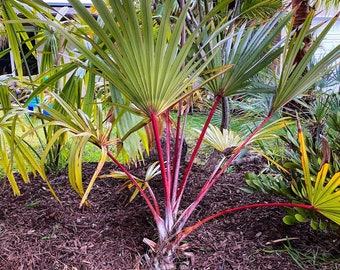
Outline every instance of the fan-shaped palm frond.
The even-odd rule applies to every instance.
[[[208,90],[216,94],[218,93],[227,96],[231,96],[243,93],[250,82],[251,78],[260,71],[269,65],[273,60],[279,56],[282,51],[280,42],[273,46],[272,41],[279,36],[282,30],[290,19],[293,13],[286,15],[283,13],[278,13],[275,19],[257,27],[244,24],[238,29],[234,28],[230,31],[230,35],[224,44],[224,50],[216,54],[213,60],[207,68],[214,70],[218,67],[229,65],[233,66],[224,73],[224,74],[209,82],[206,86]]]
[[[241,144],[243,140],[244,139],[239,136],[241,135],[236,134],[232,131],[224,129],[222,132],[218,127],[211,125],[209,125],[209,127],[206,132],[203,142],[212,147],[218,151],[222,153],[227,149],[233,149],[240,145]],[[202,131],[198,129],[192,129],[199,135]]]
[[[86,21],[93,31],[96,37],[96,42],[83,32],[78,38],[65,31],[64,33],[74,45],[96,68],[101,70],[103,76],[110,82],[127,98],[146,115],[152,114],[156,115],[160,114],[179,100],[183,92],[193,81],[208,63],[208,59],[201,59],[198,54],[192,57],[187,65],[183,66],[189,55],[192,46],[196,38],[195,34],[191,35],[183,46],[179,47],[181,35],[189,3],[177,19],[175,24],[171,21],[172,1],[165,2],[161,21],[155,41],[153,27],[155,22],[152,16],[149,1],[142,1],[140,11],[137,15],[133,1],[111,1],[111,10],[102,0],[94,0],[93,4],[105,26],[99,24],[84,7],[79,0],[69,0],[81,18]],[[80,42],[79,38],[87,40],[93,46],[89,49]]]

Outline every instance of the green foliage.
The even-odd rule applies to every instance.
[[[264,19],[268,19],[272,16],[280,9],[282,5],[282,1],[280,0],[264,0],[266,1],[260,0],[248,0],[246,1],[242,1],[241,9],[242,17],[243,17],[254,20],[259,18]]]
[[[290,145],[289,149],[285,150],[286,155],[280,166],[276,163],[271,167],[280,174],[262,173],[260,175],[250,174],[246,175],[246,181],[249,187],[242,189],[249,192],[255,192],[255,191],[272,193],[280,195],[292,201],[309,202],[316,207],[321,215],[317,215],[313,212],[300,209],[293,209],[287,210],[287,216],[282,220],[289,225],[299,222],[310,222],[313,229],[327,229],[332,222],[339,224],[337,213],[338,197],[338,189],[340,178],[338,162],[339,156],[330,147],[325,137],[321,137],[322,143],[318,144],[314,143],[314,135],[304,138],[300,126],[298,139],[294,138],[290,130],[288,130],[286,136],[280,136]],[[331,156],[335,157],[330,164]]]
[[[154,22],[150,8],[146,2],[141,2],[141,8],[138,17],[132,1],[127,1],[122,4],[116,1],[111,2],[111,11],[103,1],[92,1],[105,25],[104,28],[97,22],[78,0],[71,0],[70,2],[78,13],[81,18],[85,20],[95,33],[97,40],[93,39],[84,32],[77,38],[66,31],[62,32],[78,50],[100,70],[101,76],[105,77],[111,83],[131,102],[145,115],[150,115],[150,110],[155,114],[159,114],[179,100],[184,90],[192,83],[195,78],[194,74],[198,75],[210,61],[205,62],[196,55],[192,58],[186,66],[182,66],[188,56],[191,47],[195,40],[195,34],[189,37],[179,53],[174,57],[177,52],[183,25],[185,21],[188,4],[177,20],[175,25],[171,25],[170,17],[172,9],[171,1],[165,3],[162,19],[156,40],[154,40],[153,26]],[[80,42],[79,38],[86,40],[93,46],[93,50],[89,49]],[[114,57],[115,61],[111,60],[110,56]],[[106,47],[105,51],[99,48]]]
[[[241,190],[250,193],[258,192],[274,194],[287,197],[288,200],[293,198],[291,189],[288,183],[284,181],[282,175],[277,175],[262,173],[258,174],[252,173],[246,173],[245,177],[248,187],[242,187]]]
[[[215,75],[204,88],[215,94],[220,94],[224,96],[233,96],[245,93],[247,87],[251,82],[252,77],[265,68],[279,56],[282,52],[281,42],[278,42],[275,46],[271,46],[274,39],[278,37],[284,27],[290,19],[291,13],[285,16],[283,13],[276,15],[274,20],[259,26],[255,25],[248,26],[244,23],[240,29],[231,26],[228,35],[224,44],[224,50],[217,53],[209,65],[209,69],[208,76]],[[226,67],[231,64],[231,68],[225,70],[221,69]],[[220,41],[216,38],[216,44]]]
[[[0,165],[12,188],[14,194],[19,196],[20,192],[14,172],[14,165],[22,177],[23,181],[27,183],[30,181],[29,177],[29,173],[39,174],[46,183],[54,196],[57,200],[57,196],[53,190],[48,180],[42,165],[39,162],[34,149],[17,134],[17,129],[24,126],[23,125],[19,117],[25,114],[26,110],[20,108],[12,108],[12,105],[10,101],[10,93],[7,85],[0,84],[0,107],[2,111],[0,119]]]
[[[326,136],[332,150],[332,159],[333,163],[335,163],[340,155],[340,143],[338,139],[340,134],[340,94],[338,93],[336,94],[330,94],[330,97],[328,101],[329,103],[329,111],[328,116],[326,122],[326,127],[330,128],[327,131]],[[338,162],[336,166],[340,167],[340,163]]]
[[[149,155],[149,143],[145,129],[140,129],[135,132],[131,132],[131,130],[135,131],[134,129],[143,119],[139,116],[130,112],[127,108],[131,108],[132,104],[121,95],[121,93],[112,87],[111,87],[110,91],[111,95],[111,101],[117,104],[124,104],[126,108],[118,106],[113,106],[112,110],[112,114],[110,117],[115,119],[112,123],[116,130],[116,135],[121,141],[117,151],[117,155],[123,163],[128,163],[134,161],[142,160],[145,152]]]
[[[50,150],[53,146],[55,141],[59,139],[62,135],[69,133],[76,135],[73,139],[70,147],[68,161],[68,170],[70,183],[73,188],[82,198],[81,204],[85,203],[88,195],[107,158],[109,147],[117,143],[117,139],[111,139],[112,125],[110,121],[104,123],[104,117],[101,104],[96,104],[96,119],[90,119],[84,112],[79,109],[78,110],[69,104],[57,94],[51,93],[55,100],[63,109],[63,113],[44,104],[39,104],[43,109],[48,112],[49,116],[46,118],[50,121],[45,125],[50,126],[58,126],[59,128],[51,138],[42,155],[40,163],[45,164],[45,160]],[[87,143],[91,143],[97,146],[101,151],[101,156],[95,171],[85,192],[84,190],[82,176],[82,160],[83,152]]]
[[[296,32],[292,38],[292,42],[285,44],[283,55],[283,67],[280,78],[273,101],[271,111],[275,112],[295,97],[302,94],[317,82],[320,78],[320,71],[322,70],[323,74],[327,74],[330,71],[337,65],[336,62],[340,56],[340,45],[334,48],[334,50],[308,70],[307,74],[305,71],[313,56],[323,39],[329,30],[337,20],[337,16],[332,19],[325,27],[318,37],[309,48],[302,61],[296,64],[294,62],[300,49],[296,44],[300,44],[308,33],[310,25],[314,15],[313,11],[309,13],[309,14],[298,35]]]
[[[272,120],[274,116],[285,104],[303,93],[333,67],[334,63],[340,56],[339,46],[308,70],[306,68],[318,46],[336,19],[331,20],[317,38],[300,63],[296,64],[294,60],[302,45],[304,37],[308,34],[313,12],[307,19],[299,33],[288,32],[284,47],[272,44],[292,18],[293,12],[280,12],[267,21],[255,26],[246,23],[238,29],[232,25],[234,21],[219,22],[216,26],[211,18],[225,8],[230,1],[220,1],[213,10],[205,16],[194,30],[185,32],[184,28],[190,6],[189,0],[177,17],[172,16],[174,1],[165,1],[159,16],[153,17],[150,1],[141,1],[137,11],[134,1],[114,1],[92,0],[97,16],[93,16],[79,0],[68,0],[78,15],[70,28],[54,19],[41,7],[36,10],[47,16],[40,19],[18,5],[19,10],[28,16],[22,21],[5,18],[7,27],[15,26],[22,30],[22,23],[36,23],[46,28],[58,31],[58,35],[49,37],[45,43],[56,46],[50,53],[60,52],[63,42],[55,42],[57,37],[63,37],[72,49],[70,61],[48,71],[49,77],[44,81],[40,78],[32,83],[34,90],[26,104],[47,88],[54,101],[53,108],[41,103],[38,107],[49,114],[45,115],[38,111],[31,114],[43,120],[41,125],[32,129],[18,139],[14,135],[17,112],[8,112],[5,97],[2,102],[4,110],[4,135],[0,139],[7,142],[13,159],[18,163],[17,151],[43,176],[48,155],[66,144],[66,139],[70,142],[68,171],[71,187],[82,197],[80,206],[88,203],[87,198],[107,159],[111,159],[120,169],[114,176],[128,178],[128,187],[132,183],[135,188],[132,199],[138,194],[143,197],[154,219],[158,232],[157,243],[147,239],[143,239],[154,252],[153,266],[163,269],[174,268],[174,260],[181,248],[180,243],[195,229],[208,221],[225,214],[249,208],[273,206],[297,207],[312,210],[340,225],[339,193],[338,186],[340,179],[339,173],[328,175],[329,165],[327,159],[317,171],[310,169],[308,157],[300,126],[297,146],[301,154],[300,166],[296,172],[302,175],[290,188],[302,203],[280,203],[247,205],[224,210],[189,225],[193,214],[206,194],[242,151],[256,141],[277,138],[276,132],[287,125],[287,119]],[[255,95],[269,90],[249,87],[253,77],[279,57],[283,52],[282,65],[267,113],[259,123],[241,140],[229,132],[220,132],[215,128],[208,128],[214,113],[222,98],[250,92]],[[181,163],[186,115],[178,114],[178,122],[170,120],[170,110],[196,91],[196,84],[201,89],[205,84],[213,99],[212,105],[183,174],[180,173],[184,163]],[[155,143],[159,164],[152,166],[146,177],[134,177],[113,153],[124,152],[122,145],[143,128]],[[208,141],[224,151],[226,146],[235,147],[228,157],[224,156],[220,164],[203,182],[199,194],[188,194],[193,198],[191,203],[183,208],[182,202],[183,194],[190,191],[188,179],[195,159],[206,134],[210,135]],[[39,163],[30,160],[23,147],[23,141],[30,131],[40,128],[46,131],[46,144]],[[101,154],[95,171],[86,189],[82,180],[82,158],[87,144],[94,144]],[[281,180],[264,176],[259,188],[266,190],[273,184],[276,192],[286,192],[285,186],[275,182]],[[153,193],[152,186],[147,182],[160,172],[164,199]],[[97,80],[103,82],[101,89],[109,91],[110,100],[96,100],[95,87]],[[130,143],[137,143],[137,154],[141,151],[140,145],[146,145],[145,133],[132,139]],[[1,143],[1,161],[11,173],[6,156],[7,148]],[[15,46],[15,36],[29,43],[25,36],[18,34],[12,27],[11,45]],[[294,214],[295,220],[306,221],[303,211]],[[38,8],[42,1],[33,0],[24,2]],[[14,1],[6,1],[7,11],[14,11],[7,3],[19,3]],[[46,66],[58,59],[52,58],[45,61]],[[17,63],[21,55],[14,51]],[[111,135],[115,125],[117,137]],[[87,89],[83,99],[82,89]],[[177,126],[173,132],[173,123]],[[172,136],[176,139],[172,145]]]

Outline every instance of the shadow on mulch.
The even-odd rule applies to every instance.
[[[140,256],[147,252],[147,246],[141,241],[145,237],[155,240],[155,229],[152,218],[143,200],[138,198],[129,204],[130,191],[124,190],[118,194],[117,191],[121,182],[111,179],[98,179],[90,195],[91,208],[78,209],[80,199],[69,186],[66,169],[57,175],[50,175],[49,178],[62,203],[61,205],[55,201],[42,181],[34,178],[29,185],[20,185],[22,195],[14,197],[7,181],[3,181],[0,195],[0,269],[8,270],[27,269],[63,269],[84,270],[97,269],[101,270],[112,269],[135,269]],[[295,226],[287,226],[282,223],[283,210],[277,208],[248,210],[220,218],[205,225],[188,237],[187,241],[195,258],[186,266],[184,261],[179,269],[240,269],[244,270],[267,269],[283,270],[306,269],[340,269],[340,262],[329,262],[330,259],[340,258],[339,247],[340,240],[324,232],[310,230],[308,223]],[[224,175],[202,202],[192,218],[193,220],[226,208],[251,203],[275,201],[277,198],[262,194],[248,194],[238,189],[244,185],[244,172],[258,170],[257,166],[249,164],[238,167],[235,172]],[[206,178],[206,169],[196,166],[191,174],[190,193],[184,195],[184,204],[189,204]],[[84,178],[89,180],[97,164],[86,163],[83,167]],[[142,176],[145,168],[132,168],[133,175]],[[297,260],[304,256],[309,260],[296,262],[291,258],[298,253]],[[160,185],[156,179],[151,183],[160,194]],[[107,164],[102,173],[110,172],[112,164]],[[285,240],[274,243],[277,239],[295,238],[289,242]],[[293,248],[291,255],[287,252],[289,244]],[[329,259],[324,263],[321,257]]]

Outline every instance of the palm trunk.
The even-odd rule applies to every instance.
[[[222,117],[221,122],[220,129],[223,133],[223,129],[229,130],[230,128],[230,112],[229,101],[228,97],[222,97],[221,104],[222,102]],[[240,0],[234,0],[236,1],[232,1],[228,6],[228,11],[233,10],[232,18],[234,18],[239,15],[240,11],[240,7],[241,3]],[[229,29],[226,34],[227,37],[229,31]],[[224,46],[222,50],[226,49],[225,48]]]
[[[292,0],[292,9],[296,8],[296,11],[293,24],[293,28],[299,35],[299,30],[301,26],[305,21],[311,9],[309,5],[310,0]],[[294,61],[294,64],[297,65],[299,64],[308,50],[312,41],[311,35],[304,36],[304,45],[298,52]],[[294,115],[296,111],[301,112],[301,105],[293,100],[284,106],[284,113],[288,115]],[[311,95],[307,95],[304,99],[305,102],[309,104],[313,101],[313,95],[309,94]],[[307,70],[304,71],[307,72]]]
[[[228,130],[230,129],[230,113],[229,102],[228,97],[223,97],[222,100],[222,117],[220,129],[223,133],[224,128],[226,130]]]
[[[292,0],[292,6],[293,8],[297,8],[293,25],[293,29],[295,29],[299,34],[299,28],[305,21],[310,11],[309,0]],[[304,39],[304,47],[300,49],[300,50],[296,57],[295,62],[295,63],[299,63],[307,51],[310,45],[311,41],[311,36],[307,35]]]

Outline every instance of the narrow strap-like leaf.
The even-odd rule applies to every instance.
[[[96,169],[89,183],[84,195],[83,196],[79,206],[80,207],[85,203],[90,192],[91,191],[94,184],[106,161],[107,155],[107,149],[106,147],[102,147],[101,156]]]

